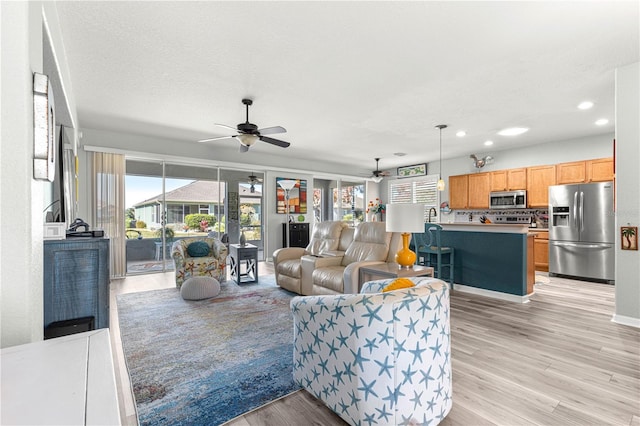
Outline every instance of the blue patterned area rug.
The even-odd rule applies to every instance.
[[[117,300],[123,347],[135,397],[140,425],[218,425],[262,405],[299,389],[292,379],[292,341],[293,325],[289,305],[293,294],[275,286],[273,276],[260,277],[261,283],[237,285],[232,280],[222,284],[221,293],[215,298],[202,301],[184,301],[176,288],[118,295]]]

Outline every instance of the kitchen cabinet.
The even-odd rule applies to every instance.
[[[490,173],[479,173],[468,175],[468,208],[489,209],[490,178]]]
[[[518,168],[514,169],[510,169],[490,172],[490,178],[491,182],[490,189],[492,191],[502,191],[525,190],[527,189],[527,175],[526,168]]]
[[[578,162],[562,163],[556,165],[556,181],[558,185],[565,184],[569,184],[582,183],[586,182],[586,161],[576,161]]]
[[[527,190],[528,206],[531,208],[548,208],[548,187],[556,184],[556,167],[553,165],[548,165],[546,166],[537,166],[527,168]]]
[[[613,158],[603,158],[599,159],[590,160],[586,161],[586,172],[587,182],[591,182],[614,181],[614,163]]]
[[[517,169],[508,169],[507,174],[508,190],[527,190],[527,168],[519,168]]]
[[[507,170],[501,170],[499,171],[494,171],[490,173],[490,177],[491,185],[490,187],[491,191],[506,191],[508,187],[507,178]]]
[[[449,205],[451,209],[464,209],[468,208],[468,196],[469,186],[468,175],[460,175],[456,176],[449,176]]]
[[[549,267],[549,250],[548,231],[535,231],[534,248],[534,256],[535,270],[540,271],[548,271]]]

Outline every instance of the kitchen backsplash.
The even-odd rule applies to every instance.
[[[525,209],[503,210],[490,210],[455,210],[448,214],[443,213],[437,222],[446,223],[480,223],[484,222],[497,223],[508,223],[504,221],[506,217],[514,218],[518,218],[517,222],[512,223],[528,223],[530,227],[542,228],[543,229],[548,228],[548,209]]]

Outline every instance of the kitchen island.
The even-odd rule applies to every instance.
[[[528,295],[533,292],[534,276],[533,235],[530,235],[528,225],[517,224],[442,223],[441,245],[454,248],[455,252],[454,277],[454,290],[463,291],[524,303],[528,301]]]

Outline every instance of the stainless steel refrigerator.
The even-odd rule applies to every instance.
[[[549,273],[573,276],[587,279],[607,281],[613,283],[615,267],[615,225],[613,209],[613,182],[603,182],[599,183],[549,186],[549,212],[550,216],[549,231]]]

